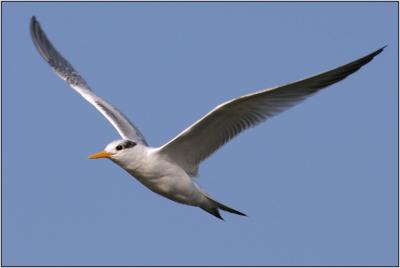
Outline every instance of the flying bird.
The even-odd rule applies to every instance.
[[[46,36],[36,18],[31,17],[30,30],[33,42],[40,54],[44,59],[62,79],[100,112],[114,127],[122,138],[108,144],[103,151],[90,155],[89,159],[108,158],[124,169],[152,191],[179,203],[198,207],[221,219],[220,210],[244,216],[245,214],[216,201],[204,192],[193,179],[198,175],[198,168],[200,163],[237,135],[247,129],[267,120],[304,100],[320,90],[340,81],[358,70],[383,51],[383,47],[361,58],[326,72],[298,81],[280,86],[261,90],[224,102],[216,107],[165,144],[159,147],[151,147],[137,127],[128,120],[126,116],[109,103],[97,96],[78,72],[55,48]]]

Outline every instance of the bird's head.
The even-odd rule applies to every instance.
[[[124,155],[130,154],[133,150],[133,149],[137,144],[136,142],[129,140],[117,140],[108,144],[103,151],[93,154],[88,157],[89,159],[106,158],[116,161],[119,159],[124,157]]]

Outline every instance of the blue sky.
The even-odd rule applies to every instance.
[[[3,82],[2,86],[3,128],[3,204],[3,265],[397,265],[397,260],[397,40],[396,3],[32,3],[3,3]],[[151,145],[160,146],[221,102],[258,90],[298,80],[359,58],[387,44],[385,51],[357,73],[265,123],[244,133],[225,146],[201,165],[198,183],[217,200],[249,215],[245,217],[224,213],[225,223],[196,208],[177,204],[153,193],[108,160],[88,160],[87,156],[104,148],[106,144],[119,137],[110,124],[92,107],[57,77],[36,51],[30,39],[29,20],[32,15],[36,16],[54,45],[81,73],[97,94],[123,111],[141,130]]]

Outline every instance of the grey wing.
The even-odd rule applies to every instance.
[[[49,41],[36,18],[32,17],[30,25],[30,30],[33,42],[35,46],[41,55],[61,78],[66,81],[69,85],[98,110],[112,124],[122,138],[132,140],[139,143],[147,145],[147,143],[143,136],[140,132],[123,114],[110,104],[94,94],[86,82],[82,77],[73,67],[54,47],[50,41]]]
[[[175,161],[185,169],[190,175],[197,175],[198,164],[234,137],[246,129],[254,126],[291,107],[322,89],[342,80],[359,69],[364,65],[371,61],[374,57],[383,51],[384,47],[364,57],[337,68],[306,79],[285,85],[269,89],[259,91],[224,103],[216,107],[202,118],[186,129],[179,134],[173,139],[159,149],[161,153]]]

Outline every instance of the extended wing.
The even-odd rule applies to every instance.
[[[384,47],[364,57],[337,68],[303,80],[277,87],[263,90],[228,101],[216,107],[202,118],[176,136],[176,137],[160,148],[160,152],[174,161],[184,168],[189,174],[196,175],[199,163],[209,156],[219,148],[241,132],[262,122],[295,105],[320,90],[342,80],[359,69],[364,65],[371,61],[374,57],[383,51]]]
[[[147,143],[143,136],[140,132],[123,114],[110,104],[96,95],[90,88],[86,82],[78,72],[73,67],[54,47],[50,41],[49,41],[36,18],[32,17],[30,25],[30,30],[33,42],[41,55],[49,64],[57,74],[64,80],[77,92],[97,109],[111,123],[118,132],[122,138],[132,140],[138,143],[147,145]]]

